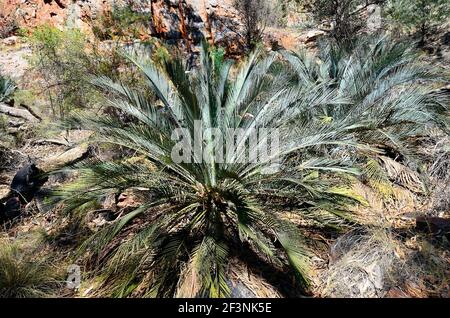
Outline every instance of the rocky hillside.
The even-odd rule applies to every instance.
[[[131,5],[137,11],[151,14],[151,25],[144,36],[160,37],[174,43],[179,40],[197,44],[203,33],[209,41],[222,45],[232,48],[239,43],[238,34],[240,27],[240,22],[235,10],[232,6],[230,1],[221,1],[185,0],[181,1],[165,0],[134,2]],[[92,32],[92,25],[98,20],[100,16],[110,11],[113,6],[125,6],[130,4],[126,1],[106,0],[28,0],[24,1],[18,0],[5,0],[0,3],[0,7],[4,20],[4,24],[11,24],[11,28],[31,28],[45,24],[60,27],[76,27],[86,32]]]

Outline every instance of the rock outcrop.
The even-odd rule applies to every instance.
[[[149,36],[161,38],[173,44],[185,41],[189,43],[198,44],[202,35],[211,42],[228,48],[232,51],[237,50],[240,42],[238,31],[242,28],[238,16],[230,1],[199,0],[72,0],[4,0],[0,5],[0,11],[8,21],[12,21],[19,27],[32,28],[40,25],[47,24],[61,28],[66,27],[76,27],[89,32],[92,27],[92,23],[115,6],[128,6],[141,13],[148,14],[151,26],[147,31]]]
[[[1,5],[0,10],[8,19],[14,19],[19,26],[24,27],[32,27],[47,23],[54,25],[62,25],[65,21],[67,14],[67,9],[71,1],[67,0],[27,0],[23,1],[17,0],[4,0]]]

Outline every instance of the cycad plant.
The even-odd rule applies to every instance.
[[[9,103],[11,100],[12,95],[16,88],[16,85],[8,78],[0,74],[0,104],[3,103]],[[0,113],[0,144],[7,140],[5,131],[6,129],[7,123],[4,119],[2,115]],[[0,150],[0,157],[1,155],[2,150]]]
[[[362,37],[350,52],[333,45],[326,45],[321,51],[318,59],[303,53],[286,52],[284,54],[296,76],[295,81],[299,87],[324,83],[336,89],[337,95],[349,102],[338,105],[323,105],[309,109],[302,114],[310,119],[317,118],[330,122],[340,121],[347,124],[348,132],[354,134],[357,142],[369,145],[379,151],[354,153],[352,161],[361,167],[370,184],[382,192],[390,193],[392,181],[399,183],[416,192],[423,192],[426,185],[421,168],[420,139],[434,133],[448,135],[448,96],[437,92],[431,83],[445,80],[436,69],[422,61],[411,45],[393,41],[386,37],[368,39]]]
[[[12,94],[16,88],[16,85],[8,78],[1,75],[0,76],[0,103],[5,103],[9,101],[12,95]]]
[[[94,79],[95,84],[108,92],[109,104],[133,118],[125,123],[111,116],[95,117],[80,114],[74,122],[96,132],[99,141],[119,145],[129,150],[133,158],[102,162],[91,161],[75,167],[80,174],[78,181],[63,190],[65,209],[79,215],[98,205],[108,196],[126,190],[139,197],[137,208],[123,213],[115,221],[101,229],[83,244],[83,250],[96,257],[98,273],[105,277],[115,296],[141,295],[158,297],[191,296],[230,297],[230,283],[226,277],[230,258],[244,259],[250,253],[280,269],[292,268],[299,284],[306,286],[309,281],[309,251],[301,228],[290,220],[300,216],[308,216],[312,222],[336,226],[352,220],[345,206],[358,200],[347,187],[345,175],[359,173],[339,158],[315,157],[315,149],[338,146],[371,150],[355,142],[348,126],[355,123],[312,121],[302,116],[307,109],[344,103],[330,83],[324,82],[299,87],[292,84],[293,76],[285,67],[280,55],[276,53],[265,54],[259,49],[239,66],[235,77],[230,76],[231,62],[216,63],[205,44],[197,67],[188,71],[182,59],[175,57],[160,68],[151,62],[129,57],[142,72],[159,102],[153,103],[141,92],[104,78]],[[187,160],[181,162],[172,155],[179,144],[178,130],[183,128],[184,138],[190,141],[195,139],[200,130],[203,134],[201,145],[204,160],[200,160],[197,152],[188,152]],[[231,128],[241,132],[232,138],[237,146],[236,151],[226,154],[226,160],[217,160],[218,140],[226,140]],[[277,135],[277,144],[261,139],[251,141],[254,130],[270,129],[271,135]],[[269,155],[246,161],[253,153],[265,150]],[[213,134],[209,128],[216,128]]]

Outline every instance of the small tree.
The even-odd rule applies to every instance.
[[[247,47],[251,50],[255,47],[257,43],[261,41],[263,33],[270,19],[271,11],[271,6],[268,0],[234,0],[234,6],[238,11],[244,25],[244,36]]]
[[[328,22],[333,26],[329,34],[337,41],[343,43],[350,42],[354,37],[363,27],[365,23],[362,12],[369,6],[375,4],[380,4],[384,2],[384,0],[306,0],[304,3],[305,7],[311,11],[317,21],[322,22]]]
[[[387,6],[386,11],[391,20],[397,23],[408,32],[416,33],[419,37],[419,46],[425,46],[427,38],[436,27],[447,19],[450,13],[450,3],[446,0],[390,0]]]
[[[115,40],[109,48],[98,46],[95,42],[89,41],[81,31],[76,28],[63,30],[48,25],[44,25],[35,29],[29,39],[33,52],[30,60],[34,70],[42,77],[45,83],[42,92],[46,94],[54,117],[65,118],[73,109],[88,108],[95,105],[98,100],[99,95],[90,83],[90,76],[100,74],[117,79],[123,75],[125,81],[137,83],[137,78],[133,75],[136,73],[126,67],[128,62],[119,53],[120,46]]]

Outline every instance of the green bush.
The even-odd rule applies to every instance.
[[[47,93],[53,116],[63,118],[74,108],[85,107],[90,104],[94,95],[94,91],[89,84],[86,77],[92,72],[92,61],[86,51],[86,38],[78,29],[69,29],[62,31],[56,28],[45,25],[35,29],[29,39],[32,45],[33,51],[33,55],[31,59],[32,66],[43,76],[45,83],[44,91]]]
[[[67,29],[62,31],[54,27],[44,25],[36,29],[29,37],[33,50],[33,54],[31,58],[31,63],[35,71],[42,76],[45,82],[43,90],[47,95],[53,117],[64,118],[72,111],[76,109],[89,109],[101,107],[98,90],[89,83],[92,76],[106,76],[137,86],[143,87],[143,78],[135,68],[130,67],[130,62],[123,56],[124,46],[118,42],[108,43],[102,47],[97,41],[92,42],[88,41],[85,35],[79,29]],[[167,49],[161,47],[154,52],[160,54],[167,53]]]
[[[224,62],[225,54],[225,49],[221,47],[212,47],[210,50],[211,59],[212,59],[215,68],[220,69],[222,66]]]
[[[448,21],[450,13],[450,3],[446,0],[389,0],[386,6],[386,14],[395,28],[400,28],[400,30],[417,34],[419,39],[419,45],[424,46],[428,38],[436,28],[443,24],[446,20]]]
[[[121,7],[116,6],[112,10],[105,13],[99,18],[99,22],[93,24],[93,29],[94,35],[100,40],[112,40],[118,38],[123,39],[134,39],[139,38],[140,32],[150,33],[151,23],[151,17],[147,14],[134,11],[131,7],[127,6]]]

